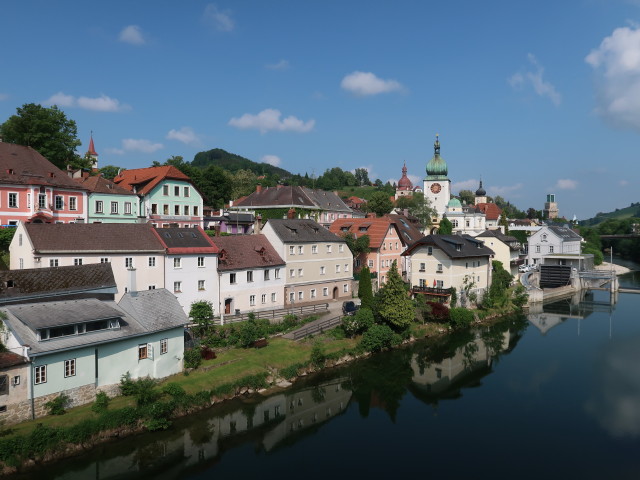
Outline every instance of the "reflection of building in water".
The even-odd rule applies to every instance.
[[[539,329],[543,335],[553,328],[568,319],[576,319],[579,321],[585,319],[595,312],[612,314],[615,308],[617,301],[617,292],[613,295],[606,295],[608,301],[602,301],[596,300],[593,291],[581,290],[566,298],[543,304],[535,303],[530,305],[528,320]]]
[[[491,347],[481,338],[477,338],[463,346],[457,348],[453,355],[438,362],[421,366],[417,354],[412,357],[411,366],[413,373],[412,384],[410,388],[415,395],[428,403],[437,403],[438,399],[459,397],[461,388],[471,385],[490,372],[493,358],[496,354],[509,349],[514,338],[508,329],[503,334],[499,345]]]

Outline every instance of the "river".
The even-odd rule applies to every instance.
[[[63,461],[15,478],[61,479],[180,479],[301,477],[305,479],[382,478],[403,475],[437,478],[546,478],[615,479],[640,478],[640,294],[621,293],[612,299],[608,292],[598,291],[552,303],[524,318],[513,318],[492,327],[457,334],[444,341],[424,341],[317,375],[269,398],[259,397],[236,400],[176,421],[169,431],[139,435],[100,446],[83,456]],[[621,285],[640,287],[640,276],[636,271],[621,277]]]

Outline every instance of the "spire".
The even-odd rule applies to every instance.
[[[92,135],[92,130],[90,140],[88,151],[87,153],[91,156],[98,156],[97,152],[95,150],[94,143]]]
[[[440,147],[439,138],[439,134],[436,134],[436,139],[434,145],[434,154],[435,156],[439,156],[440,154]]]

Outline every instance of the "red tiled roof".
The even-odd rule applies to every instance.
[[[379,249],[386,238],[388,230],[393,223],[388,217],[383,217],[379,218],[353,218],[345,219],[343,218],[337,219],[329,226],[329,231],[343,237],[345,233],[349,232],[358,237],[365,235],[369,235],[369,246],[373,249]],[[365,231],[360,231],[360,227],[367,227]]]
[[[13,366],[24,364],[28,363],[28,360],[20,355],[12,352],[0,352],[0,368],[7,368]]]
[[[499,220],[502,210],[494,203],[479,203],[475,206],[477,210],[485,214],[487,220]]]
[[[212,238],[213,243],[219,248],[220,252],[218,264],[218,270],[224,271],[251,268],[259,268],[285,265],[285,263],[264,235],[259,234],[257,235],[249,235],[221,236]]]
[[[158,167],[151,167],[139,169],[126,170],[122,171],[119,175],[114,178],[114,182],[120,186],[133,192],[136,186],[136,193],[144,195],[150,192],[164,179],[182,180],[192,183],[189,177],[173,166],[160,166]]]
[[[97,152],[95,150],[93,138],[91,136],[89,147],[87,153],[90,155],[98,156]]]

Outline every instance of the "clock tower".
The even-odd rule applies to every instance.
[[[424,181],[424,197],[430,201],[430,206],[436,210],[440,219],[445,212],[451,196],[450,187],[451,189],[451,183],[447,176],[448,172],[447,164],[440,155],[440,145],[438,135],[436,135],[436,139],[434,145],[434,157],[427,163],[426,170],[427,175]]]

